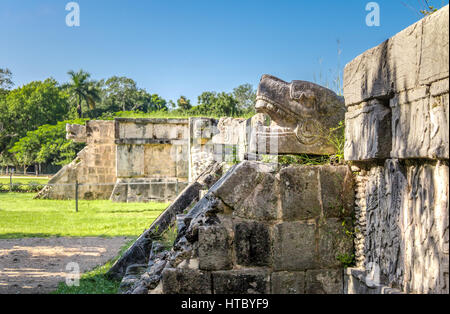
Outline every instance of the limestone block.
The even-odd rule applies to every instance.
[[[280,181],[280,194],[283,220],[287,221],[302,220],[319,217],[321,214],[321,206],[319,198],[319,175],[318,177],[319,168],[311,166],[289,166],[289,167],[281,169],[279,173]]]
[[[358,219],[365,220],[366,227],[363,233],[364,239],[364,265],[367,271],[376,274],[375,278],[380,285],[387,285],[397,287],[407,293],[448,293],[448,214],[449,210],[448,193],[448,164],[444,162],[418,162],[410,161],[406,163],[396,160],[387,160],[384,166],[374,167],[367,175],[367,183],[365,184],[364,203],[366,214]]]
[[[278,182],[274,174],[263,172],[258,174],[254,182],[254,188],[252,192],[242,203],[237,205],[233,214],[238,217],[263,221],[277,220],[278,216]]]
[[[447,79],[440,80],[435,82],[431,84],[430,88],[430,92],[431,96],[439,96],[443,94],[448,94],[449,92],[449,78],[445,78]]]
[[[114,143],[114,128],[115,126],[114,121],[99,121],[91,120],[86,122],[86,132],[87,144],[110,144]]]
[[[348,161],[361,161],[368,160],[389,158],[392,146],[391,129],[391,110],[378,101],[372,101],[358,106],[351,107],[346,114],[346,127],[345,134],[346,140],[344,150],[345,159]]]
[[[111,194],[111,198],[110,196],[111,201],[116,202],[126,202],[127,200],[127,193],[128,195],[127,189],[128,185],[122,183],[126,183],[121,179],[118,179],[112,193]]]
[[[315,232],[315,224],[303,222],[285,222],[274,226],[274,239],[273,243],[274,257],[274,270],[300,270],[313,269],[318,266],[318,258],[316,249]]]
[[[421,60],[419,76],[419,84],[428,84],[434,81],[449,77],[449,6],[447,6],[423,20],[422,42],[421,49]]]
[[[372,97],[385,97],[392,92],[391,82],[392,80],[392,74],[388,66],[389,62],[387,59],[389,47],[389,41],[385,41],[380,45],[366,51],[354,59],[345,66],[343,77],[344,77],[344,81],[343,88],[344,92],[345,104],[347,106],[358,104]]]
[[[400,290],[374,282],[368,274],[363,270],[356,268],[348,268],[344,270],[344,293],[347,294],[404,294]]]
[[[344,283],[343,280],[343,269],[334,270],[336,269],[326,270],[323,269],[319,270],[306,270],[306,294],[343,294]]]
[[[164,144],[160,145],[157,144],[153,145],[144,145],[145,152],[144,161],[144,170],[145,176],[150,176],[173,177],[177,176],[176,170],[177,166],[177,159],[176,151],[172,145],[168,144]]]
[[[392,133],[393,139],[391,156],[394,158],[449,158],[448,140],[449,132],[448,93],[440,96],[423,98],[409,103],[401,103],[398,97],[391,99],[392,115]]]
[[[244,266],[270,266],[272,262],[271,245],[272,244],[269,227],[265,224],[253,221],[237,221],[234,226],[235,239],[234,237],[236,260],[237,264]]]
[[[324,165],[319,168],[320,182],[320,190],[324,216],[327,218],[350,217],[354,210],[355,195],[353,177],[350,168],[346,166],[330,166]]]
[[[272,291],[270,292],[273,294],[305,294],[305,287],[306,283],[305,276],[305,272],[274,272],[271,276]]]
[[[242,125],[245,125],[245,119],[227,118],[220,118],[220,119],[217,125],[217,129],[218,133],[212,138],[212,142],[216,144],[235,145],[239,143],[241,128],[242,130]]]
[[[198,249],[199,267],[202,270],[225,270],[233,268],[232,267],[230,240],[227,230],[221,226],[203,226],[199,228],[199,245]]]
[[[66,134],[67,132],[66,138],[75,142],[80,143],[86,143],[87,140],[86,135],[86,126],[82,125],[73,124],[66,124]]]
[[[430,139],[430,148],[428,154],[428,156],[434,159],[437,158],[444,158],[449,159],[449,126],[450,122],[449,115],[449,95],[447,91],[447,94],[436,96],[431,98],[430,122],[431,126]]]
[[[124,177],[143,176],[145,167],[144,149],[144,145],[117,145],[117,177]]]
[[[345,231],[353,232],[353,226],[350,218],[344,219],[330,218],[321,222],[319,226],[319,241],[318,245],[320,260],[320,268],[338,268],[343,266],[339,258],[346,257],[350,257],[353,253],[353,237]]]
[[[117,118],[115,120],[117,124],[116,130],[117,134],[117,139],[166,139],[170,140],[183,139],[188,139],[189,136],[188,119],[141,119]]]
[[[148,192],[149,190],[152,186],[149,182],[144,179],[135,179],[128,185],[127,194],[127,202],[143,202],[148,201]]]
[[[252,192],[255,188],[259,179],[264,178],[266,173],[274,173],[277,169],[277,165],[266,164],[255,162],[245,161],[231,168],[214,186],[210,191],[216,196],[220,198],[225,204],[233,208],[238,208]]]
[[[412,25],[378,46],[367,51],[353,60],[344,69],[344,95],[347,106],[355,105],[372,98],[387,99],[390,95],[431,83],[449,77],[449,57],[448,51],[449,47],[448,5],[434,14]]]
[[[268,294],[270,291],[270,276],[268,271],[256,269],[239,269],[241,270],[221,271],[213,272],[212,275],[213,280],[214,294]]]
[[[211,294],[212,290],[211,273],[187,268],[165,268],[162,273],[162,286],[164,294]]]

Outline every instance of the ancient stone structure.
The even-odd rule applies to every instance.
[[[356,177],[356,202],[357,232],[356,247],[357,267],[346,271],[346,292],[351,293],[449,293],[449,172],[449,7],[447,6],[437,12],[402,31],[382,44],[360,55],[346,66],[344,74],[344,93],[347,108],[345,158],[361,168]]]
[[[254,152],[259,152],[277,154],[296,154],[300,153],[322,155],[335,153],[337,148],[329,142],[330,130],[338,127],[339,122],[344,120],[345,109],[343,97],[339,97],[332,91],[323,87],[310,82],[300,81],[294,81],[289,84],[275,77],[265,74],[261,79],[257,93],[256,111],[269,115],[272,120],[271,127],[260,125],[256,128],[250,150]]]
[[[223,172],[226,168],[223,163],[213,163],[209,168],[199,175],[195,181],[187,186],[172,203],[152,224],[122,256],[115,263],[108,272],[109,276],[116,279],[122,279],[128,273],[127,277],[124,281],[125,286],[129,286],[139,279],[134,272],[134,270],[141,268],[143,263],[148,263],[153,243],[158,240],[169,227],[173,226],[177,216],[182,214],[199,200],[202,191],[207,190],[222,176]],[[131,270],[127,269],[131,266]]]
[[[189,174],[188,155],[189,123],[187,119],[139,119],[117,118],[115,122],[115,143],[117,147],[117,183],[111,195],[112,201],[127,202],[142,202],[156,200],[173,200],[187,186]]]
[[[172,251],[157,250],[161,247],[153,242],[156,251],[150,253],[148,265],[134,265],[127,272],[122,288],[130,293],[196,293],[201,294],[246,293],[344,293],[342,258],[351,256],[353,249],[353,237],[347,233],[352,229],[351,216],[353,212],[354,194],[352,173],[347,166],[294,166],[282,167],[277,164],[270,164],[252,161],[244,161],[230,169],[187,214],[178,218],[178,235]],[[135,269],[139,266],[143,273],[137,281]],[[129,284],[130,276],[134,285]]]
[[[67,126],[67,137],[77,142],[83,142],[87,144],[83,150],[79,152],[76,159],[71,163],[62,168],[49,182],[49,185],[44,188],[37,196],[38,198],[61,199],[73,199],[75,196],[75,184],[78,180],[79,186],[79,194],[80,198],[89,200],[96,199],[107,199],[110,197],[116,181],[116,157],[115,130],[113,121],[87,121],[85,126],[77,125]]]

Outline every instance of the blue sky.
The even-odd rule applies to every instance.
[[[308,0],[182,0],[77,0],[80,7],[80,27],[70,28],[65,23],[67,12],[65,7],[69,0],[0,0],[0,67],[7,67],[13,72],[15,85],[20,85],[36,80],[42,80],[51,76],[61,82],[67,81],[67,70],[83,69],[91,73],[94,79],[106,78],[114,75],[132,77],[140,86],[167,99],[175,100],[181,95],[187,96],[195,105],[198,95],[205,91],[229,91],[242,83],[251,83],[256,87],[262,74],[269,73],[288,81],[296,79],[324,82],[333,80],[338,69],[361,53],[385,40],[419,19],[418,14],[405,5],[418,9],[422,0],[379,0],[381,27],[368,27],[365,22],[368,12],[364,9],[369,1],[353,0],[312,1]],[[440,7],[449,1],[435,0],[434,4]],[[342,52],[338,57],[338,39]]]

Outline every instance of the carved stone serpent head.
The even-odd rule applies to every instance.
[[[260,142],[269,141],[278,141],[278,154],[291,154],[302,153],[323,155],[335,153],[335,149],[326,139],[331,129],[337,127],[340,121],[344,120],[345,111],[344,98],[339,96],[331,90],[310,82],[296,80],[289,83],[270,75],[263,75],[258,88],[255,108],[257,112],[267,114],[273,120],[270,127],[259,126],[256,131],[256,136]],[[252,149],[257,149],[254,144]]]

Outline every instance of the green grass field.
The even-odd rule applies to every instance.
[[[0,193],[0,239],[35,237],[60,237],[64,236],[71,237],[90,237],[139,236],[160,214],[170,204],[166,203],[114,203],[108,200],[94,201],[79,200],[79,213],[75,212],[75,201],[41,200],[34,200],[35,193]]]
[[[20,183],[24,184],[35,183],[44,184],[48,183],[49,179],[50,178],[40,177],[32,178],[28,177],[24,178],[18,177],[13,177],[12,180],[13,183]],[[0,177],[0,184],[10,184],[10,178],[8,177]]]

